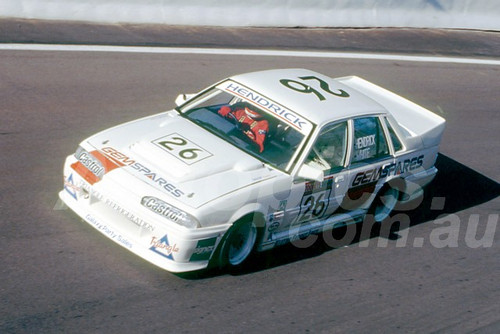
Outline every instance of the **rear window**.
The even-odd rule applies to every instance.
[[[385,119],[385,121],[387,128],[388,128],[392,143],[394,147],[394,151],[396,152],[402,150],[403,148],[403,146],[400,140],[396,134],[393,128],[390,124],[386,117]]]

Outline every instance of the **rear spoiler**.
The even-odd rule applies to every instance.
[[[355,76],[351,76],[335,79],[348,87],[356,90],[372,99],[384,107],[391,114],[401,127],[405,129],[411,137],[420,137],[425,147],[429,147],[439,145],[445,126],[445,119],[438,115],[388,90],[359,77]]]

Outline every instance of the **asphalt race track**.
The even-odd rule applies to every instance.
[[[346,333],[500,333],[500,227],[498,223],[500,207],[500,99],[500,65],[491,65],[352,59],[226,55],[0,50],[0,229],[0,333],[236,333]],[[195,92],[231,74],[282,67],[305,67],[334,77],[354,74],[375,82],[440,114],[448,120],[437,163],[440,173],[418,209],[404,212],[411,220],[410,228],[358,232],[355,238],[333,248],[319,242],[305,250],[290,245],[259,255],[238,272],[174,275],[157,268],[113,243],[59,205],[57,194],[63,185],[62,166],[65,156],[73,153],[81,140],[107,127],[172,108],[177,94]],[[158,29],[133,28],[76,26],[59,30],[55,24],[35,31],[30,23],[0,22],[0,42],[77,43],[110,44],[114,39],[122,44],[180,46],[209,46],[241,47],[247,39],[249,47],[272,45],[279,35],[287,35],[277,47],[283,49],[360,51],[462,56],[498,59],[500,52],[500,34],[491,32],[358,30],[300,30],[247,29],[235,30],[199,29],[206,43],[190,28],[175,28],[175,43],[169,41],[174,36],[158,34]],[[94,39],[81,41],[86,28]]]

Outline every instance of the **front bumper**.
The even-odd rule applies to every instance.
[[[210,259],[222,237],[227,230],[229,226],[225,225],[204,228],[190,229],[177,226],[174,222],[149,220],[147,215],[139,218],[122,208],[127,207],[126,199],[122,198],[113,201],[97,198],[92,193],[92,186],[70,167],[66,164],[65,169],[64,188],[59,194],[60,199],[72,210],[86,222],[107,237],[128,250],[160,268],[173,272],[186,272],[204,269],[208,266]],[[120,203],[120,207],[115,203]]]

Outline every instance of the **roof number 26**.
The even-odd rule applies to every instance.
[[[281,79],[280,82],[281,84],[290,89],[294,90],[298,92],[309,94],[311,93],[316,95],[321,102],[327,99],[321,92],[302,82],[294,80],[286,79]],[[317,77],[313,76],[305,76],[298,78],[304,81],[311,80],[315,80],[319,82],[322,91],[335,96],[345,98],[350,96],[348,93],[341,89],[336,92],[330,90],[329,84],[323,80]]]

